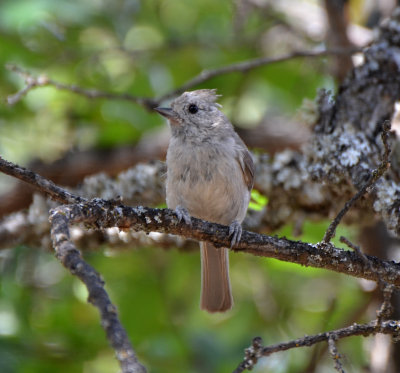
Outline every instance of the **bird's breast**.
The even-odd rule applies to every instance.
[[[233,153],[218,146],[202,146],[179,147],[170,146],[167,155],[167,206],[174,209],[179,205],[186,208],[191,215],[207,220],[228,224],[237,219],[242,219],[244,204],[244,214],[247,207],[249,194],[244,182],[240,166]]]

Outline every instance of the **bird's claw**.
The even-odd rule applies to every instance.
[[[242,227],[240,223],[237,221],[235,220],[230,224],[229,229],[229,237],[233,237],[231,239],[231,248],[240,242],[241,237],[242,233]]]
[[[183,218],[184,222],[188,225],[190,225],[192,224],[191,219],[191,217],[189,213],[185,208],[181,206],[177,206],[175,210],[175,215],[176,213],[179,222],[181,222]]]

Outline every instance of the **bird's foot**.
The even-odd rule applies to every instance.
[[[229,237],[233,237],[231,239],[231,248],[240,242],[241,237],[242,233],[242,227],[240,223],[237,221],[235,220],[230,224],[229,229]]]
[[[186,208],[183,207],[179,205],[175,208],[175,213],[177,216],[179,222],[183,221],[182,220],[182,218],[187,225],[192,225],[191,218],[190,214],[189,213]]]

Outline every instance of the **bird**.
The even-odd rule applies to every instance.
[[[191,216],[212,222],[228,225],[232,248],[240,241],[242,233],[242,222],[246,214],[254,181],[254,162],[251,154],[234,129],[228,118],[220,110],[222,106],[217,103],[218,95],[215,89],[202,89],[185,92],[171,102],[170,107],[156,107],[155,111],[168,119],[171,135],[166,158],[167,169],[166,186],[166,200],[168,208],[174,210],[179,221],[191,225]],[[211,313],[228,311],[234,305],[229,275],[229,248],[216,248],[211,242],[200,242],[201,264],[201,285],[200,308]]]

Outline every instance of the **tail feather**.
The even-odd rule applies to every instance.
[[[200,308],[209,312],[224,312],[232,308],[233,304],[233,301],[229,276],[229,253],[227,248],[215,248],[211,243],[205,242],[200,243],[201,252],[202,274],[202,282]]]

